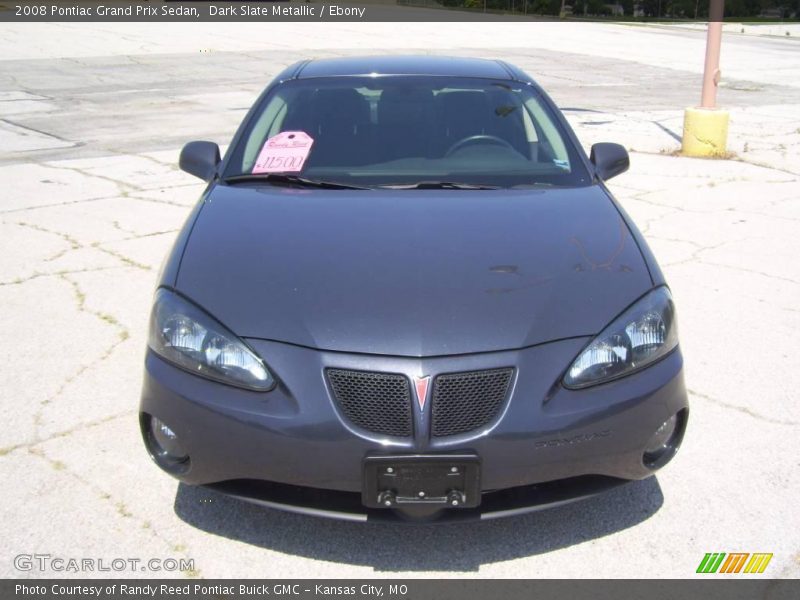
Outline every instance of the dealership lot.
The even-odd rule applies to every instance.
[[[0,36],[0,175],[4,184],[0,210],[0,325],[4,334],[0,373],[5,426],[0,433],[0,473],[5,481],[0,572],[3,576],[341,577],[345,576],[626,577],[691,577],[705,552],[771,552],[770,576],[800,577],[797,498],[800,487],[800,461],[794,444],[800,432],[798,355],[794,332],[800,328],[800,266],[796,233],[800,217],[800,43],[797,36],[776,37],[730,33],[724,38],[720,103],[731,110],[730,159],[711,161],[677,157],[683,109],[698,100],[704,43],[703,32],[675,28],[588,24],[393,24],[171,26],[169,35],[158,25],[6,25]],[[677,301],[692,413],[685,445],[673,463],[657,476],[591,500],[523,517],[468,525],[422,526],[353,525],[267,510],[176,483],[149,462],[138,436],[137,407],[149,306],[159,265],[203,186],[176,168],[179,146],[194,138],[226,143],[253,99],[272,76],[299,58],[386,52],[427,52],[504,58],[536,76],[566,113],[586,148],[596,141],[618,141],[631,150],[632,170],[609,185],[645,234],[665,272]],[[29,571],[15,556],[33,554],[94,560],[94,572]],[[145,563],[110,572],[100,570],[118,558]],[[175,570],[160,570],[168,557],[178,560]]]

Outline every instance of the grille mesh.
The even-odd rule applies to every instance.
[[[359,427],[377,433],[394,436],[410,436],[412,431],[411,418],[411,397],[408,379],[404,375],[333,369],[328,369],[327,374],[336,402],[348,420]]]
[[[437,437],[453,435],[470,431],[483,426],[492,421],[498,414],[506,398],[513,370],[512,368],[497,369],[440,375],[435,378],[432,400],[432,435]]]

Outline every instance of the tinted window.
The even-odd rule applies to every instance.
[[[573,186],[589,184],[589,177],[573,146],[550,111],[531,87],[520,83],[464,78],[387,76],[383,77],[348,77],[293,80],[278,86],[263,102],[231,156],[225,176],[249,174],[265,141],[283,131],[304,131],[315,140],[302,173],[302,177],[368,186],[440,181],[506,186],[543,185]]]

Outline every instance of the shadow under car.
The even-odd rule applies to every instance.
[[[643,522],[658,511],[664,501],[661,489],[655,476],[616,487],[605,493],[576,502],[532,513],[487,521],[471,521],[431,524],[415,524],[380,522],[355,523],[285,512],[256,505],[204,487],[179,484],[174,505],[175,512],[183,521],[203,531],[263,548],[312,559],[366,566],[385,572],[416,571],[476,571],[483,565],[541,554],[612,534]]]

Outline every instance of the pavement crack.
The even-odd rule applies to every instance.
[[[143,197],[132,193],[130,194],[123,194],[124,197],[134,200],[164,205],[176,206],[184,209],[188,208],[186,204],[170,200],[161,200],[153,198]]]
[[[796,285],[800,285],[800,281],[790,278],[772,274],[757,269],[753,269],[746,267],[714,262],[706,260],[701,257],[698,257],[698,262],[711,266],[730,269],[753,274],[772,279],[789,283]]]
[[[86,423],[82,423],[73,427],[57,432],[45,437],[36,437],[29,441],[8,446],[0,449],[0,457],[21,449],[31,449],[52,440],[69,436],[77,432],[81,431],[102,425],[122,417],[131,415],[138,412],[134,410],[126,410],[126,411],[108,416]]]
[[[49,455],[41,446],[27,448],[29,454],[43,461],[56,471],[62,472],[76,481],[81,485],[90,490],[99,500],[106,502],[121,519],[131,519],[139,522],[140,528],[147,531],[175,553],[190,559],[186,545],[175,541],[165,536],[156,528],[152,527],[150,521],[143,517],[137,516],[124,500],[88,479],[79,472],[73,469],[66,463]],[[192,577],[196,576],[194,571],[183,572],[185,577]]]
[[[57,236],[67,243],[69,247],[59,251],[53,255],[43,259],[44,263],[55,261],[71,251],[88,247],[67,233],[58,231],[24,221],[4,221],[2,223],[13,224],[37,231]],[[148,271],[152,270],[150,266],[139,262],[117,251],[103,247],[99,241],[88,246],[111,256],[120,261],[125,265]],[[137,235],[134,231],[122,228],[117,221],[113,221],[113,226],[124,233],[133,235],[118,241],[126,241],[168,233],[172,233],[178,230],[169,230]],[[0,282],[0,286],[22,283],[47,274],[37,271],[32,275],[26,278],[19,278],[10,282]],[[56,274],[67,274],[66,270]]]
[[[16,221],[11,223],[41,232],[57,236],[66,242],[70,247],[60,251],[50,257],[43,259],[43,262],[51,262],[56,260],[71,251],[85,247],[77,239],[64,232],[54,230],[35,224],[22,221]]]
[[[85,273],[121,269],[126,267],[121,265],[119,266],[91,267],[82,269],[62,270],[47,273],[35,271],[34,273],[25,277],[19,277],[10,281],[0,281],[0,287],[24,284],[39,278],[50,277],[59,277],[64,275]]]
[[[85,177],[98,179],[109,182],[115,185],[119,194],[124,196],[127,192],[134,191],[138,191],[142,189],[128,182],[120,180],[104,175],[90,172],[85,169],[73,166],[68,166],[54,162],[37,163],[38,165],[44,168],[49,168],[74,172]]]
[[[62,380],[54,392],[39,402],[39,406],[33,417],[34,425],[34,439],[40,439],[39,432],[41,427],[44,408],[63,394],[66,389],[84,373],[102,363],[109,358],[117,347],[130,337],[129,331],[112,315],[86,307],[86,295],[81,289],[77,282],[62,274],[59,278],[71,286],[79,311],[92,315],[117,330],[117,339],[96,358],[89,362],[79,366],[74,372]]]
[[[78,283],[72,279],[66,274],[59,276],[72,287],[78,306],[78,310],[92,315],[117,329],[119,340],[107,350],[103,357],[105,357],[120,343],[129,338],[129,330],[115,317],[111,314],[91,309],[86,306],[86,295],[81,289]]]
[[[746,210],[738,210],[738,212],[744,215],[751,215],[762,218],[767,219],[771,219],[790,222],[796,222],[800,221],[800,218],[789,217],[780,215],[776,215],[754,211]]]
[[[672,267],[695,262],[702,262],[709,265],[714,264],[704,262],[701,256],[702,253],[709,251],[714,250],[729,244],[738,244],[750,238],[742,238],[735,240],[728,240],[710,245],[696,245],[696,249],[692,251],[688,257],[679,261],[662,263],[662,267]]]
[[[647,238],[661,241],[665,241],[679,243],[685,243],[693,246],[699,249],[704,249],[703,245],[693,240],[689,240],[680,238],[667,237],[655,235],[647,235]]]
[[[784,173],[796,176],[800,174],[800,170],[796,171],[783,167],[778,167],[769,163],[751,159],[746,159],[739,155],[729,156],[727,160],[730,160],[747,164]]]
[[[698,160],[729,161],[738,162],[748,164],[753,166],[794,176],[800,175],[800,171],[795,171],[783,167],[779,167],[769,163],[747,158],[743,158],[740,154],[736,154],[729,152],[729,153],[711,158]],[[662,156],[669,155],[686,158],[681,153],[680,149],[674,148],[660,151],[637,150],[631,151],[631,155],[635,153],[653,156]],[[665,173],[659,173],[660,176],[669,177],[682,177],[679,175],[672,175]]]
[[[55,134],[18,123],[7,118],[2,118],[1,121],[11,125],[40,135],[49,137],[70,145],[74,147],[77,143],[75,141],[66,139]]]
[[[85,203],[96,202],[104,200],[108,200],[117,198],[120,196],[101,196],[103,197],[91,198],[86,198],[77,200],[39,205],[35,206],[10,209],[0,211],[0,214],[9,214],[52,208],[68,206]]]
[[[119,221],[112,221],[112,226],[119,231],[127,235],[127,237],[115,241],[128,241],[163,235],[174,233],[180,230],[174,228],[170,229],[151,232],[141,234],[133,230],[128,229],[122,226]]]
[[[150,237],[154,237],[176,233],[180,229],[167,229],[169,230],[157,231],[144,234],[137,234],[130,237],[125,238],[119,241],[128,241],[142,239]]]
[[[688,393],[693,396],[710,402],[724,408],[737,411],[760,421],[772,424],[787,426],[795,426],[800,425],[800,421],[795,421],[775,419],[762,415],[748,408],[725,402],[708,395],[695,391],[691,389],[687,389]]]
[[[103,247],[100,242],[92,243],[92,247],[117,259],[129,266],[148,271],[152,270],[151,266],[139,262],[115,250]],[[127,238],[131,240],[136,238]]]
[[[125,234],[130,235],[134,235],[137,233],[134,231],[123,227],[117,219],[112,222],[112,226],[119,231]]]
[[[182,171],[177,165],[176,161],[162,161],[152,156],[144,154],[132,154],[136,157],[150,162],[157,166],[162,167],[167,167],[171,171],[175,172],[182,173]],[[126,154],[122,153],[118,153],[119,156],[131,156]]]

